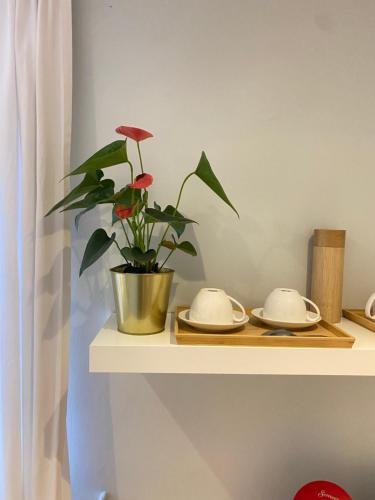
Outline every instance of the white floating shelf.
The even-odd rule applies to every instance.
[[[174,373],[197,374],[311,375],[371,376],[375,376],[375,333],[368,330],[344,318],[337,326],[357,338],[352,348],[306,348],[231,346],[197,346],[177,345],[173,334],[174,314],[168,314],[166,330],[159,334],[144,336],[137,336],[121,334],[117,330],[115,314],[111,316],[90,345],[90,372],[119,373]]]

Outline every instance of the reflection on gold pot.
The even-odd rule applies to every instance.
[[[174,271],[170,269],[164,269],[159,273],[123,273],[123,266],[118,266],[111,269],[113,287],[117,318],[118,330],[124,333],[138,335],[146,335],[160,332],[164,330],[169,301],[171,287]]]

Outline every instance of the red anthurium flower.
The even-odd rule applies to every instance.
[[[134,204],[132,207],[127,207],[124,205],[123,205],[120,204],[115,206],[115,213],[118,218],[123,219],[129,218],[133,214],[135,206]]]
[[[153,176],[149,174],[145,173],[144,173],[137,176],[136,177],[134,182],[128,185],[130,187],[136,189],[145,189],[149,187],[153,182]]]
[[[134,140],[138,142],[145,140],[145,139],[153,137],[153,134],[147,131],[140,128],[126,126],[124,125],[125,126],[120,126],[116,128],[116,132]]]

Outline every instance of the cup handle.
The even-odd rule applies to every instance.
[[[240,322],[244,320],[246,316],[246,312],[243,306],[236,300],[233,297],[229,296],[228,297],[230,300],[232,302],[239,307],[242,313],[242,316],[239,318],[235,317],[234,313],[233,315],[233,321],[236,322]]]
[[[374,320],[375,318],[375,312],[373,315],[372,313],[372,309],[374,305],[375,301],[375,293],[373,293],[368,300],[365,307],[365,314],[367,318]]]
[[[307,297],[302,297],[304,301],[311,305],[312,305],[319,317],[321,316],[320,311],[317,305],[309,299],[305,298]],[[315,316],[314,318],[310,316],[309,317],[309,313],[307,313],[307,317],[306,318],[308,322],[315,322],[316,320]]]

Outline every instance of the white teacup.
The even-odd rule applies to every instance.
[[[224,290],[215,288],[202,288],[195,297],[192,303],[189,314],[189,319],[197,322],[213,324],[232,324],[236,322],[240,322],[245,319],[246,313],[243,306],[233,298],[227,295]],[[234,315],[232,303],[238,306],[242,312],[242,316]]]
[[[282,288],[276,288],[267,296],[263,309],[263,317],[266,319],[283,322],[316,322],[317,318],[315,314],[313,316],[306,308],[306,303],[311,304],[320,318],[320,312],[318,306],[310,300],[305,297],[301,296],[297,290]]]
[[[375,291],[370,297],[367,302],[365,308],[365,314],[368,319],[375,320],[375,313],[373,313],[373,310],[375,302]]]

